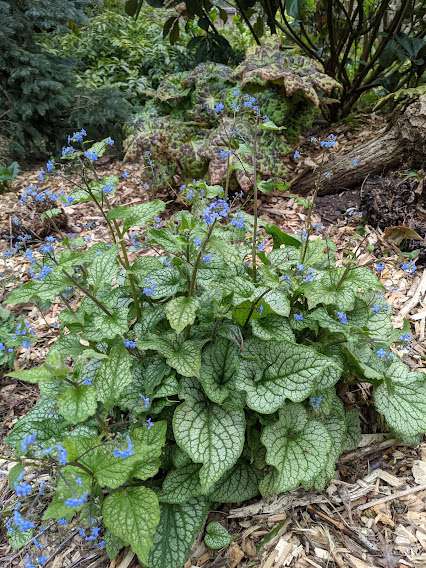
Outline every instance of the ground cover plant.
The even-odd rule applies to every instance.
[[[310,218],[302,235],[289,235],[257,218],[256,133],[252,146],[253,216],[242,211],[237,198],[231,198],[225,187],[195,181],[180,189],[187,208],[167,217],[167,204],[157,199],[139,205],[110,205],[119,178],[99,176],[95,164],[114,143],[111,137],[94,144],[85,141],[85,130],[72,134],[59,159],[48,161],[45,175],[67,175],[68,168],[79,168],[82,177],[70,193],[55,196],[59,205],[93,202],[101,212],[110,233],[110,242],[90,245],[84,239],[67,237],[60,243],[49,236],[38,253],[27,250],[30,280],[7,295],[7,304],[45,303],[62,298],[61,335],[40,367],[11,372],[9,376],[40,385],[40,399],[33,409],[16,423],[7,439],[17,459],[8,479],[18,498],[15,508],[4,512],[7,531],[14,548],[26,546],[28,568],[47,562],[40,539],[48,538],[48,526],[76,523],[81,538],[102,548],[113,558],[123,546],[131,546],[143,566],[161,567],[182,566],[210,510],[222,503],[234,503],[300,488],[323,488],[334,475],[338,455],[357,444],[360,432],[358,408],[345,407],[341,393],[362,381],[373,385],[372,403],[397,437],[412,443],[426,430],[426,375],[411,371],[391,350],[392,345],[410,342],[409,332],[393,329],[378,276],[385,264],[358,267],[351,253],[338,265],[333,242],[316,234]],[[215,523],[207,525],[206,544],[212,549],[229,544],[229,536]],[[277,128],[270,120],[264,121],[255,100],[247,107],[258,130]],[[33,516],[33,498],[41,493],[51,502],[40,519]],[[50,475],[46,485],[28,476],[33,470]],[[415,273],[415,264],[409,261],[403,268],[408,273]],[[331,148],[336,141],[330,138],[320,142]],[[225,104],[218,102],[217,111],[222,112]]]

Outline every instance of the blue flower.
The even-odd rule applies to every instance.
[[[49,254],[54,252],[54,248],[53,245],[49,244],[43,244],[40,248],[40,252],[43,254]]]
[[[115,141],[110,137],[108,137],[105,141],[106,144],[111,147],[114,145]]]
[[[28,339],[24,339],[21,344],[21,347],[24,349],[30,349],[31,347],[31,343]]]
[[[189,189],[186,195],[186,199],[189,201],[192,201],[195,195],[195,193],[193,189],[191,189],[193,188]]]
[[[411,261],[401,264],[401,267],[403,271],[409,274],[415,274],[417,268],[414,261],[412,259]]]
[[[256,310],[259,314],[263,314],[264,308],[263,304],[262,304],[258,306]]]
[[[214,111],[218,114],[220,114],[224,109],[225,108],[223,103],[221,102],[217,102],[214,107]]]
[[[264,240],[262,242],[257,245],[257,250],[260,252],[264,252],[267,242],[268,241]]]
[[[386,265],[382,262],[379,262],[374,264],[374,267],[377,272],[380,273],[384,270],[385,266]]]
[[[66,206],[71,205],[74,201],[74,197],[70,196],[67,196],[65,199],[65,204]]]
[[[211,254],[207,254],[202,257],[202,262],[206,264],[208,264],[212,261],[213,257],[213,255]]]
[[[37,438],[37,433],[33,432],[24,436],[24,437],[21,441],[20,448],[23,453],[27,452],[29,447],[35,443]]]
[[[301,156],[301,152],[299,150],[295,150],[293,153],[293,158],[296,162]]]
[[[64,526],[68,525],[68,521],[64,518],[60,518],[59,520],[58,518],[57,524],[60,526]]]
[[[127,179],[129,176],[129,172],[126,170],[124,170],[121,174],[121,178],[123,179]]]
[[[381,312],[382,308],[381,305],[377,304],[373,304],[371,310],[373,314],[377,314]]]
[[[109,193],[113,192],[114,188],[114,184],[111,182],[107,182],[102,188],[102,192],[105,194],[109,194]]]
[[[231,221],[231,225],[236,228],[240,230],[244,230],[245,226],[245,221],[243,215],[240,213],[239,213],[235,215]]]
[[[324,397],[322,396],[313,396],[309,398],[309,402],[313,409],[317,411],[321,406],[322,402],[324,399]]]
[[[309,268],[306,274],[303,279],[304,282],[308,283],[314,281],[314,280],[316,277],[316,272],[314,269],[310,268]]]
[[[0,342],[0,351],[4,351],[6,348],[3,342]]]
[[[48,557],[43,555],[41,555],[36,558],[36,559],[38,563],[40,566],[44,566],[47,562],[48,561]]]
[[[227,217],[230,209],[229,204],[225,200],[221,199],[216,199],[209,204],[205,209],[203,213],[203,218],[207,225],[211,225],[217,220],[223,219]]]
[[[87,132],[83,127],[80,131],[74,132],[72,136],[68,136],[68,143],[72,142],[81,143],[84,139],[87,134]]]
[[[88,542],[92,542],[96,540],[97,540],[98,537],[101,531],[102,530],[98,527],[92,527],[91,530],[90,535],[85,537],[85,541]]]
[[[281,275],[279,279],[281,279],[279,280],[288,284],[291,284],[291,277],[288,275]]]
[[[300,313],[295,313],[294,316],[294,320],[297,321],[302,321],[304,320],[304,316]]]
[[[412,334],[407,332],[401,335],[400,334],[399,340],[404,342],[409,343],[412,339],[413,338]]]
[[[299,272],[303,272],[304,268],[305,268],[304,264],[300,263],[299,263],[297,264],[296,265],[296,270]]]
[[[246,95],[244,98],[243,106],[246,108],[251,109],[258,109],[258,107],[255,107],[257,100],[256,98],[252,96]]]
[[[17,496],[20,497],[25,497],[30,495],[32,491],[32,487],[29,483],[25,482],[21,482],[15,486],[15,491]]]
[[[39,182],[43,182],[45,179],[45,174],[44,170],[40,170],[37,176],[37,178]]]
[[[82,495],[83,496],[73,498],[69,498],[64,501],[64,503],[66,506],[71,508],[78,507],[86,503],[88,499],[88,493],[86,493]]]
[[[360,161],[358,158],[353,158],[351,161],[351,165],[355,167],[359,165]]]
[[[128,434],[126,438],[127,442],[127,447],[125,450],[121,450],[117,448],[114,449],[112,453],[114,457],[122,459],[125,459],[134,455],[134,451],[132,442],[129,435]]]
[[[133,340],[127,339],[126,338],[123,342],[124,346],[129,349],[135,349],[137,346],[137,342]]]
[[[336,143],[336,135],[332,134],[330,134],[327,138],[327,139],[320,141],[320,146],[323,148],[329,149],[335,147]]]
[[[43,265],[36,279],[42,281],[51,273],[53,269],[49,266],[47,265]]]
[[[74,154],[75,150],[72,146],[62,147],[62,152],[61,156],[64,157],[62,158],[70,156]]]
[[[55,164],[53,160],[48,160],[46,164],[46,169],[48,173],[51,173],[54,169],[55,168]]]
[[[60,464],[61,465],[66,465],[68,462],[68,457],[66,448],[61,445],[62,444],[57,444],[56,447],[57,453],[57,457]]]
[[[195,246],[195,247],[199,248],[200,247],[202,243],[202,239],[198,236],[196,236],[193,240],[193,242]]]
[[[388,353],[384,348],[379,348],[376,352],[377,357],[380,357],[378,358],[383,359],[387,357]]]
[[[344,325],[348,324],[348,318],[345,312],[339,311],[337,311],[336,314],[337,318],[339,319],[340,323]]]
[[[143,288],[143,294],[148,297],[152,297],[156,292],[157,287],[157,283],[150,279],[145,283],[145,285]]]
[[[151,404],[151,399],[148,397],[143,396],[145,395],[141,395],[141,397],[140,397],[143,402],[144,408],[147,409]]]
[[[35,524],[31,521],[23,517],[19,511],[15,509],[13,516],[13,521],[17,529],[21,532],[26,532],[31,529],[35,527]]]
[[[106,542],[105,540],[101,540],[97,545],[98,548],[100,549],[104,549],[106,546]]]
[[[88,150],[84,152],[84,155],[89,161],[94,162],[98,159],[98,155],[95,151],[91,150]]]
[[[93,380],[91,378],[87,377],[83,379],[82,384],[86,386],[91,386],[93,384]]]
[[[218,151],[218,155],[219,159],[224,160],[228,158],[231,154],[231,150],[221,149],[219,150]]]
[[[149,416],[145,422],[146,428],[149,430],[154,426],[154,422],[152,421],[151,416],[150,418]]]

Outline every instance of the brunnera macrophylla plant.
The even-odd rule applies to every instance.
[[[5,512],[8,535],[15,547],[40,544],[37,536],[52,524],[78,523],[81,538],[105,548],[111,557],[128,544],[145,567],[166,568],[182,566],[210,510],[222,503],[234,503],[296,489],[322,489],[333,478],[339,454],[357,445],[360,431],[357,408],[346,408],[339,394],[343,385],[371,382],[375,407],[398,437],[411,442],[426,430],[426,381],[423,373],[413,372],[390,350],[392,345],[409,341],[409,335],[393,328],[379,279],[368,266],[356,266],[352,257],[337,266],[334,245],[329,239],[311,235],[311,226],[300,236],[290,235],[239,210],[225,197],[222,187],[196,182],[182,189],[182,198],[192,206],[162,220],[167,205],[159,200],[131,206],[112,206],[110,197],[116,190],[118,178],[98,176],[95,163],[112,142],[110,138],[89,147],[82,132],[74,134],[60,162],[49,161],[50,176],[68,164],[80,167],[81,178],[70,194],[57,197],[63,204],[92,201],[100,210],[110,233],[111,242],[90,245],[82,239],[66,239],[30,256],[32,279],[6,296],[7,304],[46,303],[62,298],[61,334],[41,366],[9,373],[14,378],[40,385],[40,398],[34,408],[16,423],[6,439],[17,457],[9,479],[19,498],[16,508]],[[40,520],[30,517],[38,482],[29,483],[28,470],[50,475],[42,493],[51,500]],[[45,563],[45,555],[27,558],[27,567]],[[267,247],[255,228],[258,224],[271,243]],[[142,229],[144,237],[136,238],[134,231]]]

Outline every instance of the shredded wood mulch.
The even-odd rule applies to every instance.
[[[224,508],[210,514],[210,520],[219,520],[232,533],[233,541],[229,548],[216,552],[209,551],[200,539],[194,546],[185,568],[276,568],[289,566],[295,568],[426,568],[426,443],[416,448],[404,447],[375,425],[362,439],[358,449],[341,457],[336,478],[324,492],[316,493],[299,490],[282,496],[252,502],[238,508]],[[336,242],[339,260],[343,260],[343,251],[354,250],[360,264],[370,264],[383,259],[386,267],[381,276],[396,327],[402,327],[405,318],[410,322],[414,340],[405,350],[398,352],[411,367],[425,371],[426,270],[409,277],[400,267],[401,257],[398,247],[386,238],[385,232],[368,226],[359,227],[360,217],[351,205],[329,220],[330,201],[322,211],[320,202],[314,220],[328,226],[324,230]],[[110,562],[103,552],[82,544],[75,527],[51,528],[48,568],[135,568],[139,565],[134,554],[128,550],[122,552],[116,560]],[[19,352],[15,365],[20,368],[39,364],[58,335],[57,323],[60,306],[55,304],[43,313],[28,304],[13,310],[26,317],[37,332],[37,342],[31,350]],[[32,407],[37,398],[37,387],[1,377],[0,393],[1,439],[16,421]],[[263,196],[260,208],[263,219],[277,224],[289,232],[298,232],[304,227],[305,213],[294,197],[274,195]],[[12,191],[0,196],[0,251],[8,248],[13,241],[11,217],[23,212],[17,205],[18,193],[30,183],[36,183],[37,171],[29,171],[19,177]],[[98,241],[107,240],[107,233],[99,215],[91,204],[66,208],[67,231]],[[130,204],[143,201],[152,196],[137,182],[138,166],[106,161],[102,166],[104,173],[114,174],[129,169],[129,180],[122,180],[114,202]],[[19,256],[0,260],[0,299],[18,283],[25,280],[28,267]],[[7,474],[13,464],[7,457],[10,451],[0,442],[0,488],[1,510],[10,509],[14,496],[7,483]],[[24,554],[10,550],[2,531],[0,538],[0,567],[22,566]],[[353,403],[368,398],[369,385],[361,385],[358,392],[347,393]],[[48,503],[40,497],[33,506],[41,512]]]

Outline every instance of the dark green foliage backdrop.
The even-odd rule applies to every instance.
[[[36,41],[40,33],[47,32],[60,32],[65,30],[67,25],[79,25],[87,19],[83,10],[89,6],[88,0],[54,0],[22,1],[8,0],[0,2],[0,73],[0,128],[10,141],[12,154],[21,157],[32,158],[44,155],[62,142],[66,130],[84,125],[93,136],[101,134],[108,123],[122,121],[130,112],[129,104],[115,92],[88,90],[82,95],[76,85],[72,62],[64,58],[49,52]],[[95,108],[101,109],[93,115]],[[108,105],[104,104],[107,98]]]

